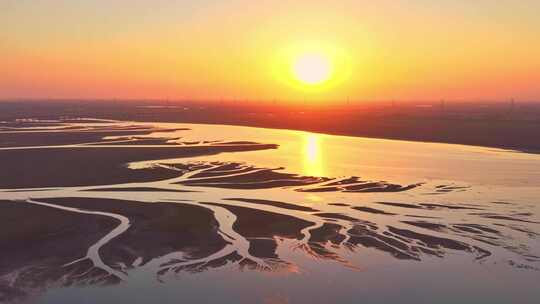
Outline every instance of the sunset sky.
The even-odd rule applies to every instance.
[[[524,100],[540,100],[540,1],[445,0],[321,1],[306,0],[284,1],[181,1],[163,0],[149,1],[117,0],[113,1],[49,0],[1,0],[0,5],[0,98],[166,98],[175,99],[192,98],[303,99],[335,100],[350,97],[356,99],[505,99],[512,97]],[[328,66],[314,66],[325,71],[317,84],[307,83],[295,68],[314,57],[319,55]]]

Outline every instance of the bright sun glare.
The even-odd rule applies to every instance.
[[[310,85],[314,85],[322,83],[330,78],[331,70],[331,65],[329,60],[325,56],[318,54],[304,54],[296,59],[294,63],[293,70],[295,76],[298,80],[302,82]]]

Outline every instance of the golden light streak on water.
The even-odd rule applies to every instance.
[[[308,176],[325,176],[324,171],[324,159],[321,146],[322,138],[319,134],[304,134],[303,155],[303,173]]]

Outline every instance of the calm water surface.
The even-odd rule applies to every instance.
[[[34,153],[96,149],[107,152],[116,149],[177,149],[207,147],[213,152],[198,156],[148,157],[121,164],[136,172],[164,172],[172,175],[162,178],[105,184],[93,184],[0,190],[2,202],[46,210],[86,220],[85,227],[97,227],[94,240],[83,242],[77,233],[60,232],[40,238],[41,250],[57,250],[55,243],[80,249],[51,258],[41,251],[20,260],[9,256],[4,264],[17,266],[0,268],[0,293],[7,302],[38,303],[436,303],[537,303],[540,293],[540,156],[512,151],[468,146],[335,136],[293,131],[216,125],[110,122],[108,128],[135,125],[153,130],[139,135],[108,134],[96,141],[39,146]],[[277,148],[232,152],[212,150],[221,145],[255,147],[254,143],[277,144]],[[66,123],[59,126],[75,126],[91,133],[105,123]],[[0,147],[0,156],[12,151],[32,150],[31,145],[15,145]],[[63,136],[67,131],[57,126],[44,130],[52,136]],[[165,138],[161,143],[144,141]],[[109,224],[96,224],[101,219]]]

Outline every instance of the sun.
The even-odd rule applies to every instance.
[[[310,85],[315,85],[320,84],[326,81],[330,78],[332,70],[331,64],[329,59],[322,54],[312,53],[300,55],[294,62],[293,67],[293,71],[294,75],[297,79],[303,83]]]

